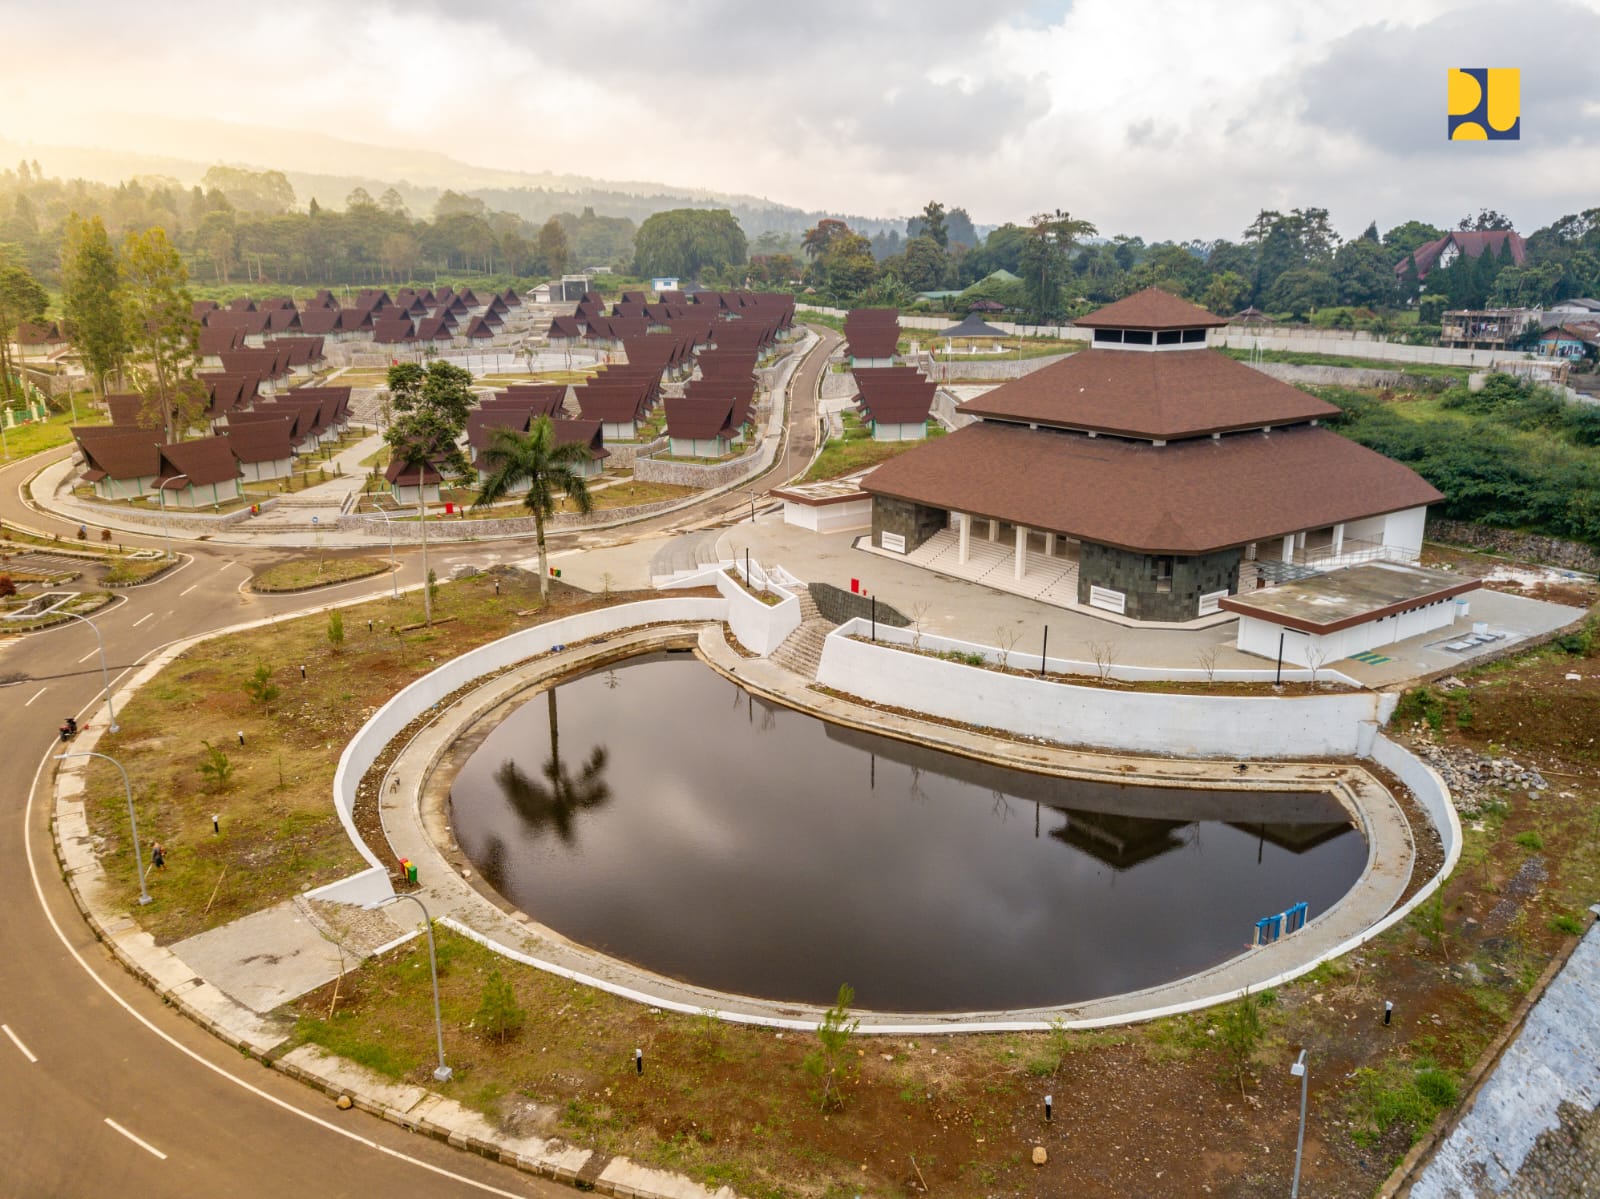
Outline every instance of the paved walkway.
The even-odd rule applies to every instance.
[[[767,699],[813,712],[842,725],[939,746],[969,757],[1022,768],[1134,783],[1228,790],[1332,790],[1361,821],[1370,846],[1364,875],[1339,904],[1314,918],[1301,933],[1171,984],[1079,1004],[999,1012],[924,1014],[858,1012],[864,1026],[880,1032],[927,1033],[1048,1027],[1057,1019],[1076,1027],[1105,1025],[1218,1002],[1249,986],[1255,989],[1311,967],[1321,956],[1361,934],[1393,909],[1411,878],[1412,856],[1409,828],[1395,800],[1361,768],[1299,763],[1261,763],[1241,782],[1233,763],[1139,758],[999,740],[975,731],[926,723],[869,709],[817,691],[770,660],[742,658],[727,645],[721,626],[685,625],[642,630],[550,656],[489,682],[442,713],[407,745],[390,769],[401,785],[382,787],[384,828],[394,852],[418,864],[426,904],[454,924],[526,961],[652,1004],[689,1012],[712,1010],[734,1020],[797,1029],[815,1028],[822,1009],[740,997],[686,985],[573,945],[472,881],[476,875],[449,835],[449,785],[475,738],[550,679],[665,644],[693,644],[712,666]]]
[[[1526,1021],[1445,1139],[1405,1193],[1412,1199],[1457,1199],[1502,1196],[1512,1199],[1575,1199],[1600,1195],[1600,928],[1591,922],[1588,932],[1528,1015]]]

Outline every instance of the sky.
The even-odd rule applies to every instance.
[[[1344,236],[1414,218],[1448,226],[1481,206],[1502,210],[1526,233],[1562,214],[1600,205],[1600,0],[1535,0],[1509,7],[1428,0],[1313,2],[1290,0],[1029,0],[997,6],[976,0],[815,0],[803,6],[717,1],[444,4],[423,0],[238,5],[70,0],[24,6],[9,0],[7,65],[0,79],[0,133],[14,140],[218,155],[216,121],[445,154],[483,167],[582,174],[753,194],[804,208],[882,216],[910,214],[934,198],[990,225],[1061,207],[1106,233],[1136,233],[1148,239],[1237,237],[1259,208],[1325,207]],[[1444,83],[1448,67],[1521,67],[1521,140],[1505,142],[1447,142]],[[283,136],[279,166],[305,170],[297,137]]]

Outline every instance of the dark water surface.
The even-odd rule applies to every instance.
[[[862,1008],[932,1012],[1054,1005],[1155,985],[1215,964],[1242,950],[1255,920],[1306,900],[1314,918],[1347,891],[1365,866],[1367,845],[1328,794],[1190,791],[1056,779],[995,767],[837,726],[754,699],[688,655],[656,654],[567,682],[517,708],[472,754],[452,788],[455,836],[481,873],[524,912],[577,942],[697,985],[773,999],[830,1003],[842,981],[853,985]]]

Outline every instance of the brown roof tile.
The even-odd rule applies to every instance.
[[[1177,439],[1210,433],[1300,422],[1337,415],[1338,408],[1212,350],[1085,350],[959,405],[959,411],[985,417],[1155,439]]]
[[[1075,326],[1087,328],[1126,328],[1152,330],[1225,326],[1228,320],[1153,286],[1105,306],[1073,322]]]
[[[1266,435],[1248,433],[1163,446],[979,422],[922,446],[876,468],[864,481],[864,490],[948,509],[956,509],[1135,551],[1192,554],[1429,504],[1443,496],[1406,467],[1323,428],[1302,426]]]

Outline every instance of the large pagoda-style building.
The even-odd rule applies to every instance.
[[[1148,288],[1076,322],[1093,333],[1092,347],[959,406],[977,422],[883,464],[863,481],[873,499],[872,546],[962,577],[976,557],[1005,555],[1010,584],[1050,576],[1047,587],[1006,586],[1046,600],[1112,612],[1138,621],[1185,622],[1217,612],[1221,598],[1265,584],[1368,560],[1416,561],[1427,507],[1443,496],[1414,472],[1323,427],[1337,408],[1206,347],[1206,331],[1227,322],[1168,293]]]

